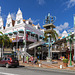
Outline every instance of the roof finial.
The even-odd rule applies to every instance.
[[[17,9],[20,10],[20,9],[21,8]]]

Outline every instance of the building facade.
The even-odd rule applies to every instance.
[[[44,29],[41,29],[40,25],[39,24],[35,25],[33,23],[30,17],[28,20],[23,19],[22,12],[19,8],[18,11],[16,15],[16,20],[13,20],[10,13],[8,14],[6,22],[6,26],[4,26],[2,17],[0,17],[0,30],[3,34],[8,36],[12,42],[14,44],[12,45],[13,49],[12,47],[13,51],[17,51],[15,50],[18,49],[22,54],[21,55],[25,52],[21,52],[22,51],[24,51],[24,42],[26,41],[26,48],[29,50],[34,50],[34,47],[35,49],[38,45],[39,46],[43,44],[44,34]],[[26,36],[26,40],[24,41],[24,40]]]

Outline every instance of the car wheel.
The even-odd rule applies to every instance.
[[[9,68],[9,64],[6,64],[6,68]]]

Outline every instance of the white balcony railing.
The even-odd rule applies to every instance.
[[[19,33],[18,35],[19,37],[23,37],[24,35],[24,33]]]
[[[13,34],[12,37],[16,38],[17,34]]]

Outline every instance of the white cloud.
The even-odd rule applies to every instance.
[[[61,33],[60,34],[60,30],[62,32],[64,29],[68,29],[69,28],[69,24],[70,23],[66,22],[65,23],[58,26],[57,25],[55,30],[58,34],[60,36],[63,34]]]
[[[60,31],[64,30],[62,29],[67,29],[69,25],[68,21],[67,23],[66,21],[63,25],[61,24],[60,26],[56,26],[56,29]]]
[[[11,13],[11,16],[14,21],[16,18],[16,13]]]
[[[45,0],[37,0],[39,5],[41,5],[45,4]]]
[[[74,27],[67,30],[68,33],[73,32],[74,32]]]
[[[40,19],[35,19],[37,20],[32,20],[34,24],[35,23],[40,21]]]
[[[69,0],[67,1],[66,2],[67,8],[65,10],[74,6],[75,6],[75,0]]]

